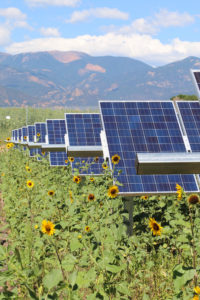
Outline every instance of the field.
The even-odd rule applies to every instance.
[[[129,237],[127,233],[127,222],[128,214],[124,207],[124,200],[117,195],[117,188],[113,184],[112,175],[109,169],[105,169],[102,176],[78,178],[78,173],[72,174],[69,162],[63,167],[50,167],[48,160],[44,159],[40,162],[28,156],[28,152],[13,148],[7,149],[3,140],[10,135],[11,130],[26,124],[26,109],[0,109],[0,137],[1,141],[0,164],[0,190],[4,205],[0,213],[1,217],[0,274],[1,299],[35,299],[40,300],[51,299],[88,300],[103,299],[108,300],[112,299],[151,300],[199,299],[200,289],[200,245],[199,241],[200,223],[200,200],[198,194],[186,195],[180,186],[177,186],[177,193],[173,195],[132,197],[133,207],[133,235]],[[63,118],[64,111],[41,110],[29,109],[28,123],[32,124],[37,121],[44,121],[48,118]],[[10,120],[5,119],[7,115],[11,116]],[[112,187],[116,192],[111,194]]]

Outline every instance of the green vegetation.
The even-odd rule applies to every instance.
[[[171,97],[170,100],[186,100],[190,101],[194,100],[198,100],[198,97],[195,95],[187,95],[179,94],[179,95]]]
[[[68,110],[64,109],[55,110],[51,109],[38,109],[29,107],[27,108],[0,108],[0,129],[1,139],[5,139],[6,137],[10,136],[12,130],[15,129],[20,128],[23,126],[30,125],[34,124],[36,122],[45,122],[47,118],[48,119],[54,119],[58,118],[60,119],[64,119],[64,113],[73,111],[69,109]],[[10,119],[6,119],[6,116],[10,116]]]
[[[35,299],[39,300],[52,299],[92,300],[101,299],[173,300],[178,299],[190,300],[194,295],[194,287],[200,285],[199,273],[200,259],[199,232],[200,228],[200,207],[198,195],[191,195],[188,199],[179,185],[177,187],[178,195],[133,197],[133,236],[128,237],[126,233],[126,227],[123,222],[127,215],[121,198],[116,193],[112,194],[110,188],[113,184],[110,171],[106,169],[102,175],[92,178],[88,176],[80,179],[76,170],[73,178],[69,163],[64,167],[50,167],[48,159],[39,162],[29,157],[28,152],[11,147],[8,151],[4,150],[0,154],[0,173],[1,177],[0,188],[2,197],[4,201],[4,210],[0,213],[5,215],[7,224],[1,223],[1,231],[6,231],[8,235],[4,245],[0,247],[0,259],[1,263],[0,284],[3,290],[0,299]]]

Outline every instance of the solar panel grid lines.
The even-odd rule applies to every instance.
[[[60,152],[49,152],[49,157],[50,165],[53,166],[67,166],[68,162],[68,158],[66,152],[62,151]]]
[[[200,98],[200,69],[191,69],[192,78],[197,92],[198,98]]]
[[[23,142],[27,142],[27,139],[28,131],[27,127],[22,127],[22,140]]]
[[[66,113],[65,115],[67,134],[68,132],[69,145],[72,146],[100,146],[101,144],[100,136],[100,132],[102,128],[100,117],[100,115],[96,113]]]
[[[22,129],[20,127],[18,130],[18,142],[21,142],[22,133]]]
[[[27,126],[28,130],[28,142],[34,142],[34,137],[36,134],[36,132],[35,125],[29,125]]]
[[[100,133],[102,129],[101,119],[99,113],[66,113],[65,115],[67,135],[67,138],[69,146],[101,146]],[[85,175],[100,175],[103,171],[102,164],[105,160],[99,156],[98,162],[94,162],[94,157],[76,157],[73,163],[71,163],[72,167],[72,170],[77,169],[79,170],[80,175],[84,176]],[[87,165],[89,167],[84,167]]]
[[[197,191],[198,189],[194,175],[136,175],[135,164],[136,152],[186,152],[186,150],[181,131],[180,125],[178,121],[172,101],[108,101],[99,101],[103,127],[106,134],[107,144],[109,151],[109,162],[112,169],[111,157],[117,153],[121,158],[120,162],[115,168],[115,176],[120,169],[122,172],[118,177],[119,182],[123,183],[123,187],[119,187],[120,193],[126,195],[166,193],[172,193],[176,191],[176,182],[183,186],[185,191]]]
[[[16,131],[12,130],[12,139],[14,142],[15,138],[15,132]]]
[[[47,121],[46,119],[47,129],[48,143],[51,144],[65,144],[65,143],[66,125],[65,120],[57,119],[48,119]]]
[[[16,128],[14,131],[14,139],[16,143],[18,140],[18,130]]]
[[[37,143],[46,143],[45,137],[46,135],[47,130],[46,129],[46,123],[42,122],[37,122],[39,123],[35,123],[36,132],[35,139],[35,143],[37,140]]]

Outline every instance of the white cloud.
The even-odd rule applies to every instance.
[[[27,18],[26,14],[22,13],[18,8],[12,7],[7,7],[9,8],[0,9],[0,17],[1,17],[5,18],[5,24],[10,30],[15,28],[18,27],[22,27],[30,29],[32,28],[27,24],[26,20]]]
[[[60,35],[60,33],[58,29],[56,28],[49,27],[47,28],[42,27],[41,29],[40,27],[40,31],[41,35],[48,37],[59,37]]]
[[[162,9],[152,17],[146,18],[147,19],[141,18],[137,19],[133,21],[130,25],[121,27],[120,29],[111,29],[111,31],[117,31],[121,33],[131,33],[152,34],[150,35],[155,34],[161,30],[162,28],[173,27],[182,27],[194,22],[195,18],[187,13],[171,12],[165,9]]]
[[[67,6],[74,7],[78,4],[79,4],[81,0],[25,0],[28,5],[33,6],[42,6],[46,5],[57,6]]]
[[[99,36],[84,35],[69,39],[65,38],[46,38],[36,39],[19,43],[13,43],[6,48],[6,52],[14,54],[24,52],[49,51],[53,50],[64,51],[82,51],[94,56],[99,55],[103,55],[126,56],[145,61],[152,64],[159,65],[182,59],[188,56],[200,56],[200,42],[192,42],[182,41],[177,38],[170,42],[172,43],[164,44],[158,39],[156,39],[149,35],[131,34],[130,35],[111,33]]]
[[[115,8],[101,7],[99,8],[94,8],[86,10],[78,11],[73,12],[69,20],[66,20],[67,23],[71,23],[80,22],[84,21],[90,18],[99,18],[116,19],[127,20],[129,17],[128,13],[123,12]]]
[[[10,42],[10,30],[3,25],[0,25],[0,44],[1,46],[6,45]]]

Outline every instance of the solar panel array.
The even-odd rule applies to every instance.
[[[117,153],[121,158],[119,163],[115,168],[115,176],[120,169],[122,172],[118,177],[119,182],[124,185],[118,189],[124,194],[172,192],[176,192],[176,183],[180,184],[186,191],[198,191],[196,180],[194,175],[136,175],[135,160],[137,152],[186,152],[186,149],[172,101],[164,101],[160,102],[156,101],[140,101],[118,102],[100,102],[100,108],[102,115],[102,121],[106,135],[108,147],[110,155],[109,159],[111,165],[111,157]]]
[[[18,137],[18,130],[16,128],[14,131],[14,139],[17,143]]]
[[[21,141],[22,133],[22,129],[20,127],[18,130],[18,141]]]
[[[69,143],[70,146],[101,146],[100,133],[102,129],[101,119],[99,114],[93,113],[95,114],[83,113],[70,113],[65,114],[66,120],[66,127],[68,135]],[[93,157],[89,157],[85,158],[76,158],[72,164],[72,169],[78,169],[80,174],[84,175],[87,174],[95,174],[97,175],[103,173],[102,164],[104,160],[101,156],[97,162],[95,162]]]

